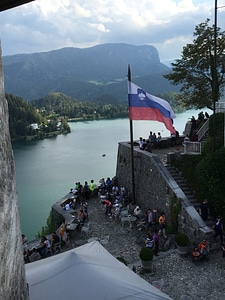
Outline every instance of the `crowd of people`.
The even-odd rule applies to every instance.
[[[161,148],[162,137],[160,132],[157,133],[157,135],[151,131],[149,133],[148,139],[147,139],[140,137],[138,143],[139,143],[139,147],[140,149],[145,151],[152,152],[152,150],[157,148]]]
[[[61,248],[61,239],[58,234],[54,231],[49,239],[45,236],[41,236],[39,243],[31,249],[29,249],[28,245],[28,241],[24,234],[22,234],[22,250],[25,264],[26,263],[28,263],[45,258],[51,255],[56,254],[58,246],[60,250]]]
[[[151,248],[156,256],[158,256],[159,250],[159,241],[160,237],[167,239],[166,232],[166,217],[164,211],[159,214],[157,209],[155,208],[153,209],[149,208],[144,212],[142,212],[141,208],[138,206],[136,206],[133,212],[133,215],[137,217],[137,226],[140,231],[144,231],[146,235],[145,239],[144,237],[144,242],[145,246]]]
[[[82,228],[89,219],[88,206],[88,201],[93,197],[95,197],[94,191],[97,189],[99,197],[105,216],[111,218],[115,217],[116,221],[120,219],[121,215],[127,217],[131,214],[135,217],[135,222],[137,229],[145,233],[144,244],[153,250],[154,254],[157,256],[159,252],[159,243],[160,237],[165,240],[167,239],[166,230],[166,216],[164,212],[159,213],[157,209],[155,208],[142,211],[141,207],[138,205],[131,211],[128,197],[128,193],[126,189],[122,184],[118,186],[114,180],[107,177],[107,179],[101,178],[97,186],[92,179],[89,185],[86,180],[83,186],[80,182],[76,182],[74,189],[69,190],[73,195],[77,195],[76,201],[68,202],[70,208],[63,208],[66,209],[75,209],[75,205],[79,204],[80,208],[73,212],[73,214],[77,214],[74,218],[74,223],[77,223],[76,231],[80,233]],[[28,248],[28,242],[24,234],[22,236],[22,249],[25,262],[31,262],[56,254],[57,250],[57,245],[61,251],[61,246],[69,244],[69,232],[68,225],[64,220],[56,232],[53,232],[50,237],[42,236],[40,239],[39,244],[31,249]],[[215,232],[214,238],[220,237],[221,245],[223,248],[225,254],[225,246],[223,236],[223,221],[219,215],[214,222],[213,228]],[[207,221],[210,212],[207,199],[205,199],[199,207],[199,213],[203,220]]]

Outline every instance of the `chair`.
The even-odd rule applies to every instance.
[[[81,227],[81,237],[84,233],[86,236],[87,237],[89,237],[89,233],[90,223],[89,221],[87,224]]]
[[[125,209],[121,211],[120,214],[120,218],[125,217],[127,217],[129,213],[127,209]]]
[[[53,252],[51,248],[47,248],[46,253],[46,257],[49,257],[53,255]]]
[[[56,254],[62,252],[61,243],[61,241],[55,244],[53,250],[55,255]]]
[[[106,236],[101,239],[100,238],[100,243],[104,246],[106,246],[108,244],[110,235],[109,235],[107,236]]]

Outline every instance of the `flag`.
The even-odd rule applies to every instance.
[[[128,90],[129,112],[130,120],[153,120],[158,121],[164,123],[167,129],[171,132],[175,133],[175,130],[173,126],[173,119],[176,117],[169,103],[161,98],[151,95],[147,93],[138,86],[132,82],[128,81]]]

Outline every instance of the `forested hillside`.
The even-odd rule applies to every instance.
[[[12,95],[13,94],[6,94],[6,99],[8,103],[9,111],[9,126],[11,139],[17,138],[18,136],[22,136],[31,135],[32,133],[32,129],[29,124],[36,123],[41,124],[43,120],[42,115],[38,113],[32,105],[20,97]]]
[[[132,80],[137,84],[150,93],[154,95],[171,91],[178,91],[178,87],[171,85],[168,80],[163,77],[163,75],[170,72],[169,68],[161,63],[159,57],[157,49],[152,46],[137,46],[125,44],[106,44],[84,49],[74,48],[66,48],[42,53],[24,54],[8,56],[3,57],[5,91],[22,97],[28,101],[44,97],[46,95],[53,92],[59,92],[77,99],[88,101],[99,101],[103,96],[113,98],[116,103],[125,103],[127,100],[127,76],[128,64],[130,64],[131,70]]]
[[[110,99],[104,98],[104,102],[93,102],[81,101],[65,95],[61,93],[51,93],[42,98],[30,102],[33,106],[41,111],[42,115],[49,116],[54,115],[58,115],[66,117],[69,119],[81,120],[90,119],[111,118],[128,117],[128,108],[127,104],[119,104],[111,103]]]

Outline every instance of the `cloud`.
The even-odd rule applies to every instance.
[[[89,47],[99,44],[106,43],[128,43],[136,45],[142,45],[147,44],[155,46],[158,50],[161,61],[179,58],[182,48],[193,40],[193,33],[197,25],[209,18],[214,22],[214,3],[210,0],[147,0],[98,0],[94,1],[82,0],[37,0],[30,3],[7,11],[1,12],[0,25],[0,33],[3,55],[9,55],[19,53],[29,53],[47,51],[70,46],[82,48]],[[225,26],[224,9],[218,9],[218,24],[222,29]]]

